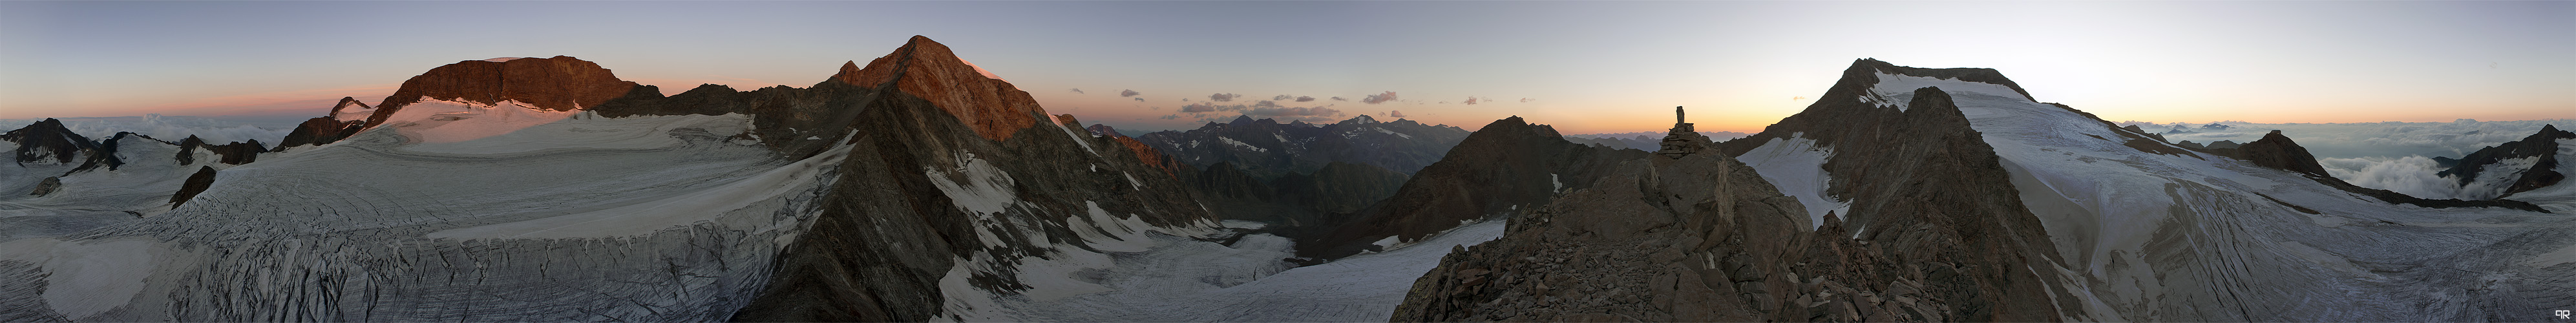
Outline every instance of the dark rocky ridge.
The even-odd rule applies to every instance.
[[[2217,143],[2200,150],[2216,155],[2244,160],[2260,166],[2284,170],[2316,177],[2331,177],[2317,161],[2313,155],[2277,130],[2273,130],[2258,140],[2240,145],[2232,145],[2222,149]]]
[[[13,153],[13,161],[19,164],[44,161],[49,159],[56,163],[68,164],[87,155],[95,155],[99,148],[96,143],[69,130],[58,119],[48,118],[14,130],[0,134],[0,139],[18,144]]]
[[[1315,125],[1298,122],[1283,124],[1271,119],[1253,119],[1241,116],[1229,123],[1208,123],[1194,130],[1153,132],[1135,138],[1146,145],[1157,149],[1185,164],[1203,169],[1219,163],[1231,163],[1260,178],[1274,178],[1291,174],[1312,174],[1332,162],[1365,164],[1406,174],[1411,174],[1441,159],[1446,152],[1466,137],[1468,131],[1452,126],[1422,124],[1408,119],[1381,123],[1368,115],[1330,124]],[[1226,142],[1227,139],[1259,150],[1242,148]]]
[[[2055,321],[2059,310],[2080,308],[2074,296],[2058,294],[2036,269],[2059,265],[2055,249],[2037,218],[2024,207],[2000,160],[1946,94],[1934,88],[1917,89],[1904,111],[1861,102],[1880,72],[2012,85],[1992,69],[1918,69],[1865,59],[1857,61],[1817,103],[1751,137],[1716,144],[1717,153],[1690,154],[1678,159],[1653,158],[1620,166],[1620,175],[1571,194],[1529,216],[1515,220],[1508,236],[1452,255],[1416,284],[1394,321],[1517,320],[1794,321]],[[1832,175],[1827,193],[1851,201],[1850,214],[1831,215],[1818,231],[1809,231],[1803,205],[1778,193],[1750,169],[1728,158],[1798,132],[1835,152],[1823,166]]]
[[[190,135],[177,144],[181,149],[175,158],[180,165],[195,164],[194,152],[199,149],[204,149],[217,155],[221,163],[233,165],[240,165],[256,161],[258,154],[269,150],[255,139],[247,142],[236,142],[220,145],[209,144],[196,136]]]
[[[1612,171],[1611,165],[1648,156],[1644,151],[1586,146],[1568,141],[1550,126],[1530,124],[1516,116],[1495,121],[1467,136],[1441,159],[1413,175],[1389,198],[1345,219],[1330,219],[1302,229],[1285,230],[1282,235],[1297,238],[1300,256],[1323,259],[1339,258],[1375,248],[1372,243],[1391,236],[1408,243],[1456,226],[1462,221],[1509,216],[1548,204],[1561,190],[1583,188]]]
[[[967,66],[936,42],[916,36],[901,50],[872,62],[867,70],[848,71],[811,89],[772,88],[743,93],[749,100],[720,105],[755,108],[766,105],[787,110],[755,115],[756,123],[818,122],[829,128],[810,128],[826,140],[795,140],[801,142],[847,142],[855,145],[837,171],[839,177],[823,196],[824,208],[808,230],[780,254],[768,288],[733,318],[738,321],[924,321],[941,313],[943,300],[938,284],[957,259],[993,259],[1005,266],[1045,251],[1044,247],[1021,244],[985,247],[977,240],[976,226],[996,227],[1002,241],[1030,241],[1023,233],[1044,233],[1051,244],[1083,248],[1064,222],[1065,215],[1082,213],[1091,204],[1117,215],[1136,214],[1152,225],[1174,225],[1212,220],[1187,193],[1181,180],[1146,163],[1151,157],[1107,146],[1119,145],[1114,137],[1069,136],[1031,102],[977,99],[1027,96],[1001,82],[943,83],[983,77]],[[1009,174],[1009,190],[1022,203],[986,222],[961,209],[933,183],[925,169],[952,169],[967,162],[968,157]],[[1006,273],[976,274],[968,280],[977,288],[1005,294],[1025,289]],[[665,100],[691,96],[720,97],[703,87]],[[658,100],[636,99],[634,107],[654,107]],[[876,80],[868,87],[853,86],[850,80]],[[1074,140],[1088,140],[1094,150],[1086,151]],[[791,152],[807,148],[789,145],[775,146]]]
[[[2302,147],[2277,129],[2273,129],[2258,140],[2238,145],[2222,140],[2206,147],[2183,142],[2181,146],[2225,158],[2234,158],[2267,168],[2300,173],[2318,183],[2325,183],[2333,189],[2339,189],[2393,204],[2412,204],[2416,207],[2431,207],[2435,209],[2449,209],[2453,207],[2503,207],[2507,209],[2522,209],[2526,212],[2549,212],[2538,204],[2527,202],[2515,202],[2511,199],[2485,199],[2481,202],[2472,202],[2468,199],[2423,199],[2419,196],[2411,196],[2386,189],[2367,189],[2326,173],[2326,165],[2318,165],[2315,155],[2308,155],[2308,147]],[[2555,171],[2544,173],[2527,173],[2523,181],[2533,181],[2555,175]],[[2544,155],[2555,155],[2559,148],[2551,144]],[[2221,142],[2226,142],[2226,147],[2221,147]],[[2531,137],[2540,137],[2539,133]]]
[[[2544,125],[2543,129],[2523,139],[2480,149],[2453,162],[2448,169],[2438,172],[2439,176],[2454,177],[2463,185],[2470,184],[2487,166],[2497,164],[2506,159],[2537,158],[2536,163],[2522,173],[2506,190],[2504,196],[2554,185],[2564,180],[2568,175],[2555,171],[2559,161],[2557,155],[2559,140],[2576,139],[2576,133],[2555,128],[2554,125]]]
[[[363,110],[374,109],[351,97],[344,97],[324,116],[309,119],[301,123],[286,136],[281,141],[275,149],[280,152],[290,147],[325,144],[338,141],[365,129],[368,125],[365,120],[340,120],[336,118],[353,106]]]

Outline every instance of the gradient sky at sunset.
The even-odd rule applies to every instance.
[[[1516,114],[1570,133],[1649,131],[1668,127],[1670,106],[1690,106],[1701,130],[1751,132],[1803,108],[1858,57],[1917,67],[1998,68],[2042,101],[2064,103],[2111,120],[2301,122],[2508,120],[2576,117],[2576,2],[936,2],[44,2],[0,1],[0,119],[145,114],[319,116],[343,95],[375,103],[406,78],[445,63],[499,57],[568,55],[600,63],[625,79],[661,86],[668,95],[707,82],[747,89],[776,85],[809,86],[830,76],[843,61],[864,61],[889,53],[911,35],[927,35],[1036,96],[1048,110],[1129,129],[1171,129],[1231,118],[1264,102],[1327,120],[1400,111],[1408,118],[1471,128]],[[1180,112],[1201,102],[1224,108],[1208,113]],[[1367,104],[1365,97],[1388,92],[1398,100]],[[1206,102],[1219,93],[1241,95],[1224,102]]]

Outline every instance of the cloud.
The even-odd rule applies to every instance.
[[[1194,103],[1182,107],[1180,111],[1186,113],[1198,113],[1213,112],[1218,110],[1218,107],[1212,104],[1204,103]]]
[[[2440,170],[2437,162],[2423,156],[2407,156],[2397,158],[2375,157],[2349,158],[2323,158],[2318,161],[2333,176],[2358,186],[2388,190],[2422,198],[2438,199],[2461,198],[2465,193],[2455,178],[2435,176]]]
[[[1074,93],[1081,94],[1088,94],[1078,88],[1073,88],[1069,90]]]
[[[1147,101],[1143,98],[1134,98],[1132,99],[1138,102],[1143,102]]]
[[[1273,105],[1266,107],[1257,107],[1244,112],[1243,115],[1256,118],[1297,119],[1323,120],[1344,115],[1342,111],[1325,107],[1282,107]]]
[[[1464,104],[1469,105],[1474,105],[1480,103],[1480,98],[1474,97],[1471,96],[1464,100]]]
[[[1385,113],[1387,116],[1391,117],[1402,118],[1407,116],[1399,111],[1391,110]]]
[[[1337,97],[1330,97],[1331,100],[1340,101],[1348,101],[1345,98],[1336,96]]]
[[[1281,95],[1273,96],[1272,100],[1290,100],[1295,96],[1287,95]]]
[[[1241,97],[1241,95],[1229,93],[1218,93],[1208,96],[1210,100],[1221,102],[1229,102],[1235,98]]]
[[[1158,118],[1161,119],[1168,120],[1173,119],[1177,119],[1179,115],[1165,115]]]
[[[1534,99],[1528,98],[1523,98],[1518,101],[1525,103],[1534,101]]]
[[[1315,98],[1308,96],[1299,96],[1294,99],[1295,102],[1307,102],[1314,101]]]
[[[1130,90],[1123,90],[1119,93],[1121,97],[1131,97],[1136,96],[1142,94],[1136,91]]]
[[[1381,94],[1375,94],[1364,97],[1361,101],[1370,104],[1379,104],[1385,102],[1398,100],[1398,94],[1393,91],[1387,91]]]

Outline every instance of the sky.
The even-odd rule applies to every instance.
[[[743,89],[782,85],[806,88],[829,77],[843,62],[884,56],[913,35],[927,36],[1035,96],[1048,111],[1131,130],[1185,129],[1242,115],[1314,122],[1368,115],[1384,120],[1402,118],[1472,128],[1516,114],[1568,134],[1655,131],[1670,127],[1670,106],[1688,106],[1701,131],[1754,132],[1811,104],[1856,58],[1873,58],[1908,67],[1995,67],[2044,102],[2063,103],[2113,121],[2298,123],[2555,119],[2576,114],[2576,1],[2334,2],[2123,1],[2095,2],[1808,1],[1508,2],[1260,1],[1036,2],[654,2],[284,1],[280,2],[0,1],[0,119],[165,115],[313,117],[345,95],[377,103],[407,78],[443,64],[488,58],[572,56],[599,63],[623,79],[659,86],[669,95],[707,82]]]

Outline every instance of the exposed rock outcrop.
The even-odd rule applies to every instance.
[[[2214,154],[2248,161],[2259,166],[2285,170],[2317,177],[2331,177],[2317,161],[2313,155],[2277,130],[2273,130],[2258,140],[2229,148],[2218,148],[2215,144],[2205,150]]]
[[[812,89],[774,88],[745,93],[747,109],[784,109],[756,115],[755,123],[809,122],[818,140],[765,140],[769,142],[850,143],[847,157],[836,167],[834,185],[821,197],[822,213],[781,253],[766,289],[732,318],[738,321],[925,321],[961,309],[944,306],[950,286],[965,285],[974,292],[1007,295],[1033,288],[1019,280],[1016,268],[1024,259],[1091,248],[1075,233],[1103,231],[1102,224],[1085,224],[1089,214],[1135,219],[1150,225],[1175,227],[1214,222],[1184,188],[1182,180],[1146,164],[1133,150],[1113,148],[1115,139],[1088,135],[1072,126],[1043,122],[1049,118],[1024,92],[976,70],[928,38],[915,37],[902,48],[860,70],[846,70]],[[778,145],[786,152],[830,147]],[[690,96],[706,87],[664,100]],[[760,120],[806,118],[819,121]]]
[[[637,83],[618,79],[611,71],[595,63],[568,56],[556,56],[551,58],[520,58],[497,62],[492,60],[469,60],[438,67],[405,81],[397,91],[379,104],[367,120],[369,126],[382,124],[387,117],[404,106],[426,99],[495,104],[507,101],[518,101],[534,108],[559,111],[578,110],[597,105],[625,95],[636,87]]]
[[[1585,187],[1612,171],[1611,165],[1648,156],[1642,151],[1588,146],[1569,142],[1550,126],[1531,124],[1516,116],[1495,121],[1466,137],[1441,160],[1414,174],[1392,197],[1348,219],[1313,224],[1323,232],[1288,232],[1284,235],[1300,238],[1298,247],[1301,257],[1332,259],[1379,248],[1374,242],[1392,238],[1399,242],[1411,242],[1471,220],[1506,217],[1548,204],[1558,192]]]
[[[49,195],[61,189],[62,183],[59,176],[43,178],[39,183],[28,195],[39,196]]]
[[[98,153],[98,144],[69,130],[58,119],[48,118],[14,130],[0,134],[0,140],[4,140],[17,144],[13,152],[13,161],[20,164],[49,162],[67,164]]]
[[[212,187],[218,172],[210,166],[202,166],[198,170],[187,178],[171,199],[173,206],[181,205]]]
[[[2447,168],[2436,175],[2455,178],[2459,183],[2465,185],[2478,178],[2482,173],[2492,171],[2521,172],[2504,190],[2506,196],[2558,184],[2568,176],[2556,171],[2559,161],[2557,154],[2561,140],[2576,139],[2576,133],[2556,128],[2552,125],[2546,125],[2539,131],[2523,139],[2481,149],[2471,153],[2451,163]],[[2527,169],[2489,169],[2507,159],[2535,159]]]
[[[1879,104],[1889,97],[1873,92],[1881,73],[1991,83],[2020,90],[1991,69],[1918,69],[1865,59],[1855,63],[1817,103],[1751,137],[1717,144],[1718,154],[1692,154],[1679,159],[1652,158],[1619,166],[1620,174],[1570,194],[1530,215],[1515,219],[1509,236],[1452,255],[1416,285],[1394,321],[1520,320],[1767,321],[2053,321],[2062,318],[2060,309],[2078,308],[2075,297],[2054,292],[2053,274],[2034,270],[2056,266],[2056,250],[2037,218],[2024,207],[1999,158],[1947,94],[1936,88],[1912,89],[1904,110]],[[1811,224],[1803,206],[1730,157],[1793,136],[1833,150],[1821,166],[1829,175],[1827,194],[1849,200],[1849,214],[1829,215],[1822,225]]]
[[[195,153],[199,148],[215,154],[219,157],[217,162],[233,165],[240,165],[256,161],[258,154],[269,150],[255,139],[247,142],[236,142],[220,145],[209,144],[196,136],[191,135],[178,143],[180,151],[175,157],[179,165],[189,165],[195,163]]]

